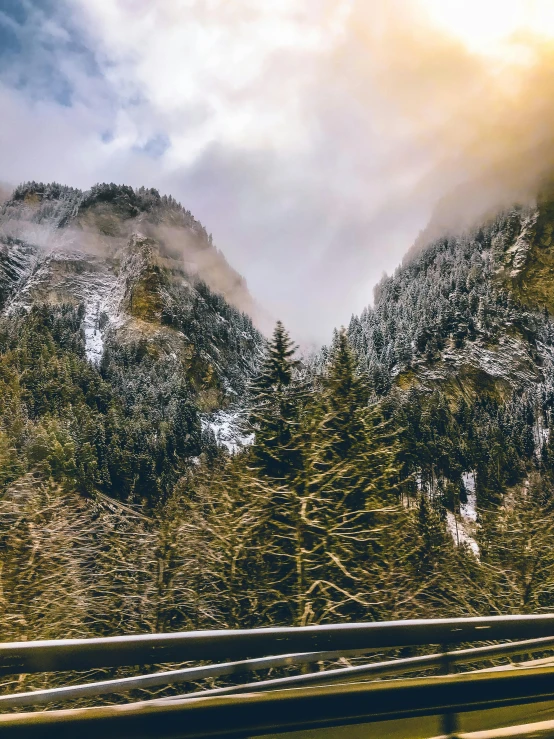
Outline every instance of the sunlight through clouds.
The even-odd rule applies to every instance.
[[[491,208],[531,196],[546,173],[554,169],[554,6],[545,0],[387,0],[386,4],[353,0],[280,0],[269,4],[260,0],[175,0],[159,3],[142,0],[67,0],[55,4],[28,1],[0,22],[0,152],[3,168],[0,181],[57,180],[85,188],[103,180],[157,188],[180,199],[213,233],[216,244],[247,280],[254,295],[302,336],[320,338],[367,304],[383,271],[392,271],[432,216],[441,227],[457,228]]]
[[[554,37],[554,4],[549,0],[422,0],[424,10],[428,13],[432,21],[440,28],[463,42],[469,50],[486,55],[501,55],[508,52],[510,44],[516,43],[520,34],[535,34],[540,37],[550,38]]]

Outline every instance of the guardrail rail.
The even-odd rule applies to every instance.
[[[401,621],[243,630],[221,630],[0,644],[0,672],[3,676],[92,670],[130,666],[201,662],[148,673],[77,683],[73,673],[69,684],[43,689],[0,694],[0,730],[2,737],[90,737],[142,739],[221,737],[246,737],[337,727],[365,724],[376,727],[380,722],[440,716],[442,736],[482,739],[504,736],[554,736],[554,721],[550,720],[463,733],[459,728],[460,715],[502,709],[509,718],[511,706],[529,706],[529,716],[533,716],[532,706],[554,700],[554,658],[520,662],[518,670],[509,660],[513,657],[544,655],[554,652],[554,615]],[[102,702],[139,690],[146,691],[166,686],[186,686],[190,690],[142,700],[102,706]],[[438,647],[429,654],[383,659],[383,652],[404,648],[429,649],[434,645]],[[57,709],[61,703],[88,700],[88,707]],[[238,676],[255,672],[257,680],[241,682]],[[260,676],[260,672],[284,670],[286,674]],[[228,684],[213,686],[213,681],[223,677]],[[455,647],[478,642],[482,645],[470,648]],[[198,681],[211,681],[207,687],[198,687]]]

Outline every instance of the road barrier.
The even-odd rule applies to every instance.
[[[208,631],[86,639],[0,644],[0,673],[5,674],[75,671],[110,666],[157,664],[165,662],[223,660],[219,662],[62,687],[0,695],[0,710],[122,693],[172,684],[191,684],[199,680],[270,669],[336,661],[341,657],[356,657],[399,647],[443,646],[436,653],[273,678],[121,705],[0,715],[1,737],[88,736],[148,738],[181,737],[242,737],[431,715],[443,715],[444,736],[458,736],[456,715],[467,712],[554,700],[554,665],[520,670],[478,671],[449,675],[458,665],[470,665],[524,654],[543,654],[554,649],[554,615],[539,615],[332,625],[228,631]],[[404,673],[434,669],[445,674],[439,676],[384,680]],[[520,640],[452,651],[452,645],[505,639]],[[544,725],[536,736],[554,736],[554,728]],[[494,735],[481,732],[479,739]]]

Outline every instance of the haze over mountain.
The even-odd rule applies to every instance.
[[[1,178],[14,186],[25,180],[58,181],[85,189],[104,181],[156,188],[177,198],[212,230],[216,244],[246,279],[255,299],[302,336],[325,342],[331,330],[365,307],[384,269],[390,274],[428,220],[437,202],[466,182],[451,214],[453,220],[532,196],[545,169],[552,167],[552,10],[547,0],[440,2],[436,0],[394,0],[384,3],[344,0],[272,3],[240,2],[206,4],[179,0],[165,4],[113,2],[46,2],[5,0],[0,17]]]

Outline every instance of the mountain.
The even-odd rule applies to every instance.
[[[512,207],[466,231],[418,244],[394,274],[377,285],[374,302],[313,359],[299,361],[293,340],[280,323],[266,342],[243,309],[253,307],[244,283],[215,249],[205,230],[178,203],[155,192],[102,184],[85,193],[61,186],[32,183],[19,187],[0,209],[0,549],[2,584],[0,623],[9,640],[199,629],[551,611],[554,606],[554,269],[554,198],[546,192],[533,204]],[[35,687],[56,685],[49,677]]]
[[[91,444],[96,473],[79,483],[89,490],[97,489],[126,500],[136,494],[154,501],[157,494],[165,495],[180,466],[218,443],[234,450],[243,440],[237,424],[240,406],[249,378],[255,375],[264,340],[249,316],[257,310],[242,277],[230,267],[202,225],[174,199],[154,191],[102,183],[85,192],[56,184],[32,183],[21,185],[0,207],[0,306],[4,340],[0,348],[7,363],[9,351],[24,352],[25,336],[33,347],[10,368],[19,375],[34,356],[46,354],[62,364],[46,393],[51,395],[40,412],[36,410],[36,387],[19,393],[18,398],[29,421],[55,418],[68,430],[68,444]],[[110,468],[107,435],[111,412],[117,414],[127,436],[135,424],[135,438],[122,442],[138,467],[145,466],[144,479],[133,482],[131,468],[122,483],[115,460]],[[94,440],[78,441],[78,419],[72,417],[78,405],[94,416]],[[102,382],[110,402],[101,402],[82,386]],[[81,385],[79,401],[67,399]],[[79,451],[71,464],[78,467]],[[122,441],[120,428],[116,435],[118,443]]]
[[[553,332],[549,314],[554,311],[554,250],[551,239],[554,217],[552,201],[543,199],[536,205],[514,208],[461,235],[436,240],[396,270],[395,275],[382,281],[376,288],[375,305],[350,321],[349,334],[378,391],[386,391],[394,384],[404,388],[414,385],[430,388],[441,386],[451,395],[464,394],[474,396],[485,391],[502,398],[511,391],[545,379],[545,372],[551,361]]]
[[[446,235],[412,251],[393,276],[383,279],[376,288],[374,305],[351,320],[347,333],[376,396],[388,403],[404,438],[405,478],[410,481],[408,499],[424,491],[445,518],[455,540],[479,552],[477,516],[496,508],[522,487],[532,483],[549,487],[554,461],[554,329],[554,196],[547,188],[533,204],[512,207],[457,235]]]
[[[197,363],[212,365],[220,383],[232,389],[233,381],[240,384],[260,336],[244,312],[255,313],[255,307],[243,279],[230,267],[201,224],[171,197],[162,197],[154,190],[134,190],[126,186],[98,185],[86,193],[56,184],[28,183],[17,188],[0,210],[0,305],[5,315],[38,304],[84,306],[83,323],[87,355],[92,361],[99,362],[106,337],[122,342],[144,339],[170,350],[183,351],[185,344]],[[224,327],[233,315],[237,321],[236,331],[226,331]],[[202,331],[197,330],[198,312],[202,313]],[[201,308],[206,301],[211,302],[209,309]]]

